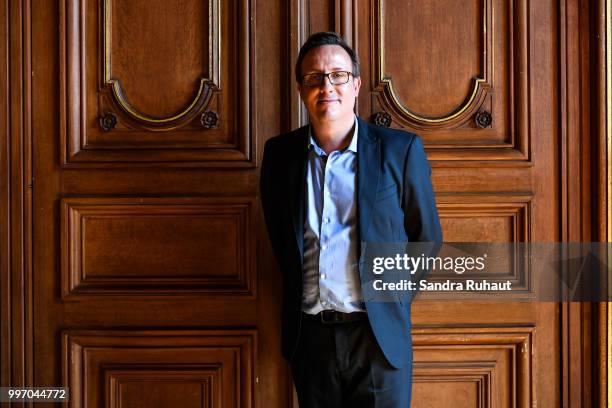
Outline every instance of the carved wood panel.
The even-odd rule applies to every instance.
[[[491,0],[479,0],[462,2],[371,0],[371,11],[373,40],[371,69],[372,87],[370,113],[387,112],[394,126],[416,131],[423,137],[429,150],[430,160],[468,162],[476,160],[530,162],[529,139],[529,72],[527,42],[529,20],[526,1],[502,2]]]
[[[60,106],[61,164],[66,167],[99,167],[137,165],[174,166],[253,166],[252,115],[254,108],[251,92],[251,73],[248,68],[251,58],[250,40],[254,28],[251,17],[251,6],[248,0],[221,2],[217,0],[169,1],[81,0],[62,0],[60,10]]]
[[[65,331],[62,336],[63,383],[70,387],[70,407],[86,407],[175,406],[198,407],[252,407],[254,394],[254,371],[256,359],[257,333],[251,330],[220,330],[92,331],[82,330],[78,331]]]
[[[535,243],[560,241],[559,230],[563,175],[559,155],[559,81],[557,68],[559,52],[559,27],[566,27],[553,16],[560,16],[559,4],[551,1],[525,1],[474,0],[466,2],[419,0],[371,0],[338,2],[353,7],[341,7],[337,20],[352,22],[341,33],[356,46],[361,62],[362,86],[358,99],[357,114],[377,124],[411,131],[422,137],[433,172],[432,176],[445,242]],[[526,378],[533,392],[530,400],[493,399],[499,394],[512,395],[512,382],[499,381],[498,373],[483,357],[491,345],[473,344],[469,361],[452,360],[451,352],[431,357],[426,368],[415,366],[414,405],[419,406],[474,406],[560,406],[561,352],[559,334],[562,323],[558,305],[532,301],[540,280],[529,264],[509,252],[503,259],[509,261],[498,271],[479,278],[512,282],[512,291],[489,297],[462,296],[456,293],[421,292],[412,306],[412,321],[423,326],[456,327],[463,325],[474,327],[493,326],[531,327],[539,334],[532,339],[540,353],[546,355]],[[444,280],[451,277],[432,274],[427,279]],[[454,350],[458,357],[464,351]]]
[[[509,243],[530,242],[531,210],[532,195],[510,194],[499,195],[491,194],[453,194],[440,194],[437,198],[438,209],[445,239],[448,242],[470,242]]]
[[[439,407],[448,405],[451,397],[453,407],[530,407],[535,400],[531,383],[531,379],[536,351],[533,345],[534,327],[486,327],[469,328],[455,327],[413,328],[414,362],[414,399],[424,406]]]
[[[280,354],[280,322],[278,317],[279,283],[259,216],[257,165],[265,138],[280,133],[283,122],[280,83],[284,50],[283,6],[280,1],[258,2],[250,0],[24,0],[24,18],[12,16],[30,30],[27,54],[32,66],[28,70],[31,101],[31,159],[30,191],[33,196],[29,224],[33,238],[30,261],[32,328],[36,342],[31,344],[30,379],[35,385],[67,384],[72,391],[70,406],[150,406],[219,407],[286,406],[286,365]]]
[[[445,242],[449,244],[437,255],[443,258],[447,256],[461,256],[453,252],[453,243],[459,243],[459,251],[462,243],[490,243],[499,244],[506,243],[517,244],[512,246],[493,245],[487,248],[490,253],[478,255],[486,258],[486,271],[468,272],[460,276],[455,273],[434,272],[427,278],[428,282],[443,282],[450,278],[453,282],[464,282],[469,279],[485,279],[489,282],[511,282],[511,290],[503,293],[495,293],[488,297],[485,292],[477,295],[465,293],[449,293],[430,291],[419,294],[420,298],[428,300],[439,299],[457,300],[478,298],[482,300],[487,298],[506,299],[535,298],[535,291],[531,266],[525,258],[524,248],[521,244],[530,243],[529,229],[531,224],[530,216],[532,195],[461,194],[440,194],[436,199]]]
[[[255,292],[256,276],[254,269],[253,217],[254,203],[252,199],[144,198],[71,198],[62,200],[62,284],[64,296],[84,296],[93,294],[116,295],[148,295],[200,293],[239,296],[253,296]]]

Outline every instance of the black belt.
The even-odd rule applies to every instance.
[[[303,313],[303,318],[323,323],[324,324],[337,324],[354,322],[363,320],[367,320],[367,314],[364,312],[359,312],[345,313],[333,310],[324,310],[319,313],[315,315]]]

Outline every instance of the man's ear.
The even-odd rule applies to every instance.
[[[358,77],[353,77],[353,83],[355,91],[356,96],[358,96],[361,85],[361,78],[360,76]]]

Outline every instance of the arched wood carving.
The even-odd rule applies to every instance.
[[[60,64],[59,68],[61,157],[63,167],[120,167],[133,165],[172,167],[255,167],[253,131],[256,108],[253,102],[252,77],[255,73],[252,46],[255,32],[254,3],[249,0],[61,0],[59,10]]]
[[[394,78],[385,64],[385,51],[388,46],[385,36],[385,29],[386,19],[395,8],[386,8],[388,1],[382,0],[373,0],[374,19],[373,24],[373,31],[375,35],[374,58],[374,76],[375,84],[374,91],[382,108],[393,116],[399,123],[416,129],[451,128],[456,127],[470,120],[482,105],[491,87],[490,78],[492,58],[492,40],[491,35],[492,17],[490,0],[482,0],[481,7],[482,23],[480,29],[481,37],[482,61],[478,62],[482,69],[477,72],[473,72],[472,78],[465,78],[471,82],[471,88],[464,100],[445,114],[430,114],[418,110],[422,107],[408,106],[402,99],[398,91],[398,81],[403,81],[407,78]],[[444,52],[444,46],[435,42],[437,38],[431,38],[432,47],[437,47],[436,52]],[[449,66],[444,69],[452,70],[453,66]],[[445,13],[439,13],[442,19]],[[410,64],[409,60],[404,64]]]
[[[113,11],[112,0],[103,0],[103,14],[104,20],[102,33],[104,42],[103,53],[104,77],[103,86],[109,90],[112,95],[112,99],[118,110],[126,114],[139,126],[161,130],[172,130],[190,122],[195,118],[200,116],[210,102],[213,92],[219,88],[220,66],[219,68],[221,35],[220,26],[219,0],[209,0],[208,31],[207,35],[208,45],[207,77],[193,78],[194,83],[198,83],[197,91],[193,96],[190,102],[176,113],[164,116],[156,116],[146,113],[138,106],[130,101],[128,96],[131,90],[123,88],[120,77],[115,77],[113,73]],[[160,86],[172,86],[164,82],[165,78],[159,78]],[[153,48],[150,52],[157,52]],[[143,72],[142,76],[148,74]]]

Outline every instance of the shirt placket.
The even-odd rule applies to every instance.
[[[319,295],[322,306],[326,309],[332,308],[328,294],[329,286],[331,254],[330,242],[331,234],[331,217],[329,213],[331,204],[331,176],[334,156],[336,152],[332,152],[329,156],[320,156],[323,164],[323,180],[321,181],[322,195],[323,199],[322,201],[319,238],[320,253],[319,251]]]

